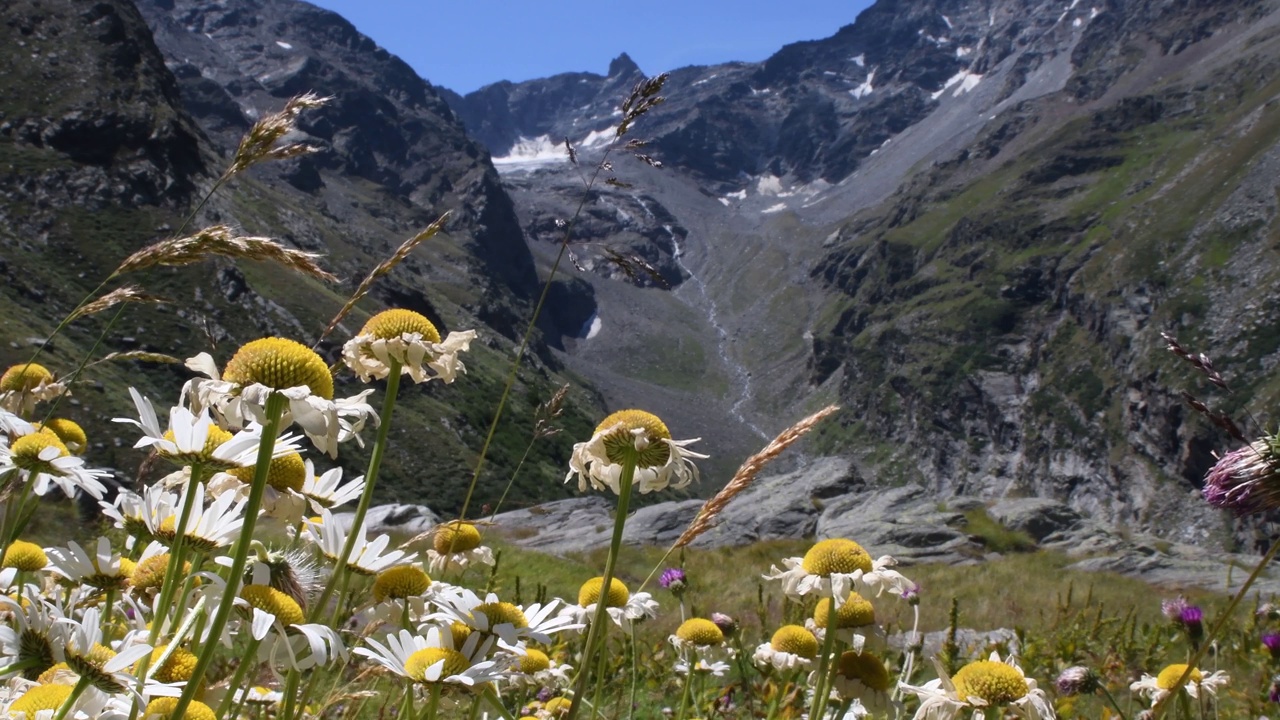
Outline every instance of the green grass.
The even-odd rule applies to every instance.
[[[1037,548],[1033,538],[1025,532],[1009,529],[990,516],[985,509],[980,508],[965,512],[965,529],[970,535],[977,536],[987,550],[1001,553],[1020,552],[1028,552]]]

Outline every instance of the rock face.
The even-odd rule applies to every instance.
[[[664,397],[653,386],[694,377],[685,388],[729,387],[699,403],[670,402],[662,414],[738,454],[821,400],[838,396],[845,411],[811,449],[845,455],[870,489],[899,488],[906,495],[881,498],[885,512],[902,513],[911,485],[938,499],[1044,497],[1102,524],[1155,533],[1172,542],[1245,550],[1264,543],[1251,525],[1232,529],[1195,494],[1223,439],[1185,407],[1178,391],[1205,385],[1164,352],[1159,332],[1169,329],[1238,372],[1235,396],[1208,400],[1231,411],[1276,400],[1277,345],[1266,328],[1277,265],[1265,249],[1280,206],[1274,200],[1278,150],[1266,98],[1250,89],[1280,72],[1276,1],[1151,3],[1132,0],[1072,4],[1034,0],[881,2],[826,39],[787,46],[764,62],[675,69],[663,91],[668,100],[636,124],[663,171],[640,174],[617,152],[611,172],[644,196],[674,219],[671,257],[654,241],[651,256],[677,267],[682,281],[668,294],[622,290],[619,275],[588,273],[599,333],[565,343],[568,361],[617,405]],[[617,92],[636,72],[624,57],[604,75],[578,73],[445,96],[472,134],[492,147],[526,228],[542,227],[579,193],[571,178],[607,149]],[[635,250],[646,222],[628,210],[591,231]],[[556,163],[548,148],[566,138],[579,150],[579,168]],[[697,349],[688,362],[678,353],[642,355],[646,345]],[[962,539],[947,534],[902,540],[945,548]],[[637,356],[669,370],[637,372]],[[605,207],[626,209],[625,199],[609,196]],[[538,188],[557,198],[534,200]]]

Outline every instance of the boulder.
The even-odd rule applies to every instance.
[[[422,505],[402,504],[394,504],[371,507],[366,515],[365,524],[370,536],[382,533],[386,533],[413,537],[430,531],[441,522],[440,517],[427,507]],[[334,518],[346,531],[350,530],[354,516],[354,512],[337,513]]]

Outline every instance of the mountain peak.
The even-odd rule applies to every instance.
[[[611,61],[608,71],[608,77],[614,77],[630,73],[640,72],[640,68],[626,52],[624,52]]]

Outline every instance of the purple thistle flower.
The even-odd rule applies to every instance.
[[[1182,611],[1180,615],[1179,621],[1193,642],[1197,642],[1203,637],[1203,612],[1200,607],[1192,605],[1187,605]]]
[[[551,699],[555,694],[555,690],[550,687],[541,687],[536,696],[537,700],[544,703]]]
[[[1269,700],[1274,703],[1280,703],[1280,676],[1276,676],[1272,679],[1269,691]]]
[[[1240,516],[1263,512],[1280,507],[1280,459],[1272,438],[1266,437],[1223,455],[1206,475],[1202,494],[1208,503],[1216,507],[1231,509]]]
[[[670,590],[674,593],[679,594],[683,592],[687,584],[687,577],[684,571],[680,568],[667,568],[660,577],[659,583],[662,588]]]
[[[910,605],[914,606],[919,604],[919,597],[922,587],[919,583],[915,583],[913,582],[911,586],[905,589],[900,593],[903,600],[907,601]]]
[[[1269,652],[1273,660],[1280,660],[1280,633],[1273,632],[1263,633],[1262,639],[1262,643]]]

